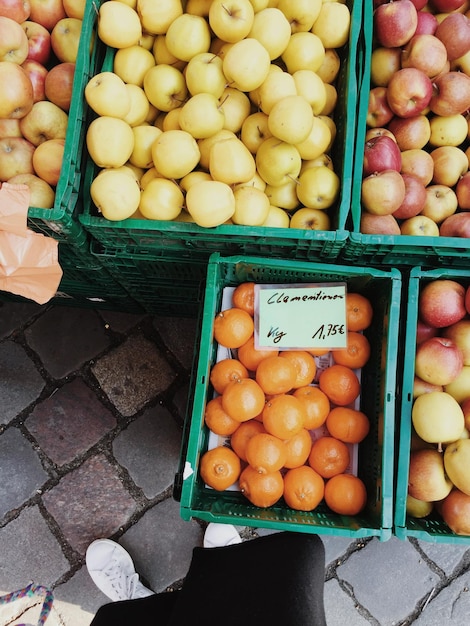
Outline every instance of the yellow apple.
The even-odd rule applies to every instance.
[[[303,141],[295,144],[298,150],[300,155],[303,160],[311,161],[328,152],[330,148],[332,138],[330,129],[324,121],[318,116],[314,116],[312,128],[307,138]]]
[[[162,178],[163,176],[159,173],[155,167],[150,167],[150,168],[146,170],[140,179],[140,186],[142,190],[147,186],[149,182],[155,178]]]
[[[82,27],[82,20],[78,18],[67,17],[58,21],[52,29],[50,38],[52,50],[59,61],[63,63],[76,63],[81,33]]]
[[[277,206],[283,209],[288,210],[296,209],[299,205],[299,201],[297,195],[297,181],[290,179],[287,183],[278,186],[266,185],[265,192],[270,201],[271,205]]]
[[[290,217],[288,213],[283,209],[274,205],[270,205],[269,211],[267,217],[264,222],[262,226],[268,227],[283,228],[289,228],[290,221]]]
[[[430,120],[430,134],[429,143],[431,147],[446,146],[453,146],[458,147],[466,140],[468,131],[468,125],[466,117],[461,114],[446,116],[433,116]]]
[[[256,39],[247,37],[233,44],[226,53],[223,60],[223,72],[227,79],[228,85],[236,88],[243,92],[248,92],[260,86],[268,74],[271,62],[268,52],[260,42]]]
[[[291,216],[290,223],[290,228],[294,228],[304,230],[322,230],[327,231],[331,230],[330,219],[326,211],[320,209],[301,207]]]
[[[268,127],[268,115],[260,110],[248,116],[244,121],[241,128],[240,138],[250,151],[252,154],[256,154],[259,147],[264,140],[272,135]]]
[[[404,220],[400,225],[400,231],[402,235],[437,237],[439,236],[439,227],[431,218],[421,215],[415,216]]]
[[[267,50],[271,60],[277,59],[285,51],[291,35],[291,26],[288,20],[282,11],[277,8],[267,7],[255,13],[253,23],[251,30],[247,36],[257,39]]]
[[[412,409],[412,422],[415,430],[419,437],[429,443],[449,443],[457,440],[460,436],[465,426],[463,411],[456,400],[448,393],[444,391],[433,391],[418,396],[414,402]]]
[[[297,71],[303,69],[310,69],[311,71],[318,72],[325,58],[325,48],[320,38],[311,32],[302,32],[293,33],[285,50],[281,57],[285,64],[288,72],[292,74]]]
[[[141,168],[148,169],[153,166],[153,161],[151,149],[153,142],[161,135],[162,131],[154,126],[146,125],[139,125],[132,128],[134,136],[134,145],[133,150],[128,160],[134,165]]]
[[[325,83],[329,84],[333,83],[337,79],[341,65],[341,61],[337,51],[333,47],[325,50],[324,58],[321,64],[316,71],[319,76]]]
[[[268,138],[260,145],[256,154],[255,160],[258,172],[262,179],[269,185],[275,186],[282,185],[288,182],[292,179],[296,179],[300,171],[301,165],[301,158],[298,151],[294,145],[282,141],[274,137]]]
[[[338,197],[340,189],[340,180],[338,175],[327,166],[317,166],[319,167],[310,168],[306,170],[300,175],[297,189],[297,193],[299,200],[305,207],[319,209],[327,209],[332,206]]]
[[[181,213],[184,201],[184,194],[176,183],[166,178],[156,177],[150,180],[141,193],[139,211],[148,219],[170,221],[174,219]]]
[[[181,0],[159,0],[156,2],[153,0],[137,0],[137,12],[140,18],[142,24],[142,28],[144,32],[156,35],[162,34],[166,34],[169,26],[175,19],[183,13],[183,8]]]
[[[127,122],[121,119],[108,116],[101,116],[92,121],[88,127],[86,134],[86,142],[89,154],[95,164],[102,168],[117,167],[124,165],[129,159],[134,146],[134,135],[132,129]]]
[[[222,109],[225,117],[224,125],[224,129],[229,130],[235,133],[239,132],[245,119],[247,118],[251,111],[251,105],[249,97],[243,92],[238,89],[231,87],[226,87],[223,92],[219,100],[221,109]]]
[[[257,88],[248,92],[248,96],[251,102],[256,108],[260,108],[260,103],[259,86]],[[284,70],[278,65],[272,62],[269,68],[268,74],[274,72],[283,72]]]
[[[122,118],[129,112],[131,104],[130,97],[123,80],[113,72],[105,71],[97,74],[90,78],[84,89],[84,95],[87,103],[95,113],[101,116],[108,116]]]
[[[209,171],[213,179],[231,185],[249,181],[255,175],[256,169],[255,159],[249,150],[237,136],[217,141],[211,146],[209,157]]]
[[[107,219],[113,221],[119,221],[129,218],[138,208],[141,194],[139,185],[137,181],[127,173],[121,170],[108,169],[100,173],[95,177],[90,186],[90,194],[93,201],[99,212]]]
[[[113,64],[113,72],[119,76],[125,83],[131,83],[143,87],[143,79],[146,72],[155,65],[155,58],[151,51],[139,45],[118,49],[115,54]]]
[[[234,190],[235,206],[235,210],[232,217],[233,224],[253,226],[258,226],[262,225],[268,216],[270,205],[270,201],[264,192],[257,188],[252,186],[239,186]]]
[[[277,8],[283,12],[291,25],[291,29],[292,33],[310,31],[320,12],[322,4],[322,0],[278,0],[277,4]]]
[[[158,64],[148,70],[144,77],[143,88],[150,103],[154,105],[158,110],[167,112],[182,105],[187,95],[187,89],[185,79],[183,73],[173,66],[166,64]]]
[[[191,186],[186,195],[186,205],[188,212],[199,226],[211,228],[222,224],[231,218],[235,210],[235,200],[233,192],[230,186],[223,182],[212,180],[210,181],[202,181]]]
[[[188,90],[191,95],[195,95],[198,93],[210,93],[220,99],[226,86],[227,82],[222,69],[222,59],[211,52],[204,52],[194,56],[187,64],[184,74]]]
[[[203,16],[203,17],[207,17],[209,15],[209,11],[212,0],[187,0],[185,8],[186,13]]]
[[[464,150],[460,147],[448,145],[433,148],[430,153],[434,165],[432,181],[437,184],[443,184],[452,187],[457,183],[459,179],[468,169],[468,160]]]
[[[194,137],[185,131],[181,130],[169,130],[162,132],[152,145],[152,156],[154,165],[161,174],[166,177],[172,179],[180,179],[194,169],[199,162],[200,154],[198,145]]]
[[[348,42],[351,23],[351,18],[350,11],[347,5],[339,2],[327,2],[322,4],[319,14],[312,27],[312,32],[320,37],[325,48],[332,49],[339,48],[343,46]]]
[[[30,196],[29,205],[32,207],[47,209],[54,207],[55,195],[55,191],[46,181],[31,173],[26,173],[24,174],[18,174],[9,179],[7,182],[13,185],[18,184],[25,185],[29,188]]]
[[[444,387],[444,390],[452,396],[458,403],[462,403],[466,398],[470,397],[470,365],[464,365],[459,375],[449,384]]]
[[[179,107],[162,114],[163,118],[162,119],[161,130],[180,130],[181,126],[179,122],[180,115],[183,107]]]
[[[297,95],[290,95],[281,99],[273,105],[268,115],[268,127],[272,135],[283,141],[294,144],[299,144],[307,139],[312,129],[314,118],[312,108],[308,102],[303,96]]]
[[[268,7],[269,3],[269,0],[250,0],[250,1],[253,6],[255,14],[260,11]]]
[[[186,193],[192,185],[202,181],[213,180],[209,173],[201,170],[194,170],[186,175],[179,181],[179,185],[182,190]]]
[[[101,4],[99,9],[98,30],[98,36],[103,43],[114,48],[123,48],[137,44],[142,35],[142,25],[139,16],[135,10],[126,4],[117,0],[108,0]]]
[[[254,10],[250,0],[213,0],[209,9],[209,24],[216,37],[228,43],[234,43],[242,40],[247,37],[252,27],[254,19]]]
[[[129,95],[130,101],[130,110],[123,118],[131,127],[143,124],[147,118],[149,111],[149,107],[150,105],[147,97],[142,87],[131,83],[126,83],[126,89]]]
[[[294,79],[290,73],[283,71],[270,71],[266,78],[257,90],[258,106],[264,113],[269,114],[273,106],[282,99],[288,96],[297,96],[297,91]]]
[[[152,49],[153,54],[157,65],[165,64],[170,65],[175,68],[183,71],[187,63],[177,58],[169,52],[166,42],[166,35],[156,35],[154,41]]]
[[[305,159],[302,161],[302,165],[300,173],[301,174],[307,169],[321,165],[326,166],[334,170],[334,164],[332,159],[329,154],[324,153],[313,159]]]
[[[150,51],[152,51],[154,46],[155,38],[156,36],[152,34],[147,33],[143,33],[141,38],[139,40],[138,45]]]
[[[201,53],[208,52],[211,44],[211,33],[208,23],[203,17],[184,13],[176,18],[169,26],[166,35],[166,45],[170,53],[178,59],[187,62],[196,55]]]
[[[330,83],[324,82],[324,85],[326,93],[326,102],[321,112],[322,115],[330,115],[334,112],[337,102],[338,98],[338,94],[335,86]]]
[[[225,119],[225,114],[216,96],[209,93],[198,93],[193,96],[182,106],[178,121],[181,128],[191,134],[194,138],[199,139],[210,137],[218,132],[224,127]]]
[[[198,145],[200,152],[200,160],[199,162],[201,167],[208,171],[209,170],[210,156],[210,152],[213,145],[218,141],[230,138],[236,137],[235,133],[227,129],[223,129],[209,138],[203,139],[198,140]]]
[[[458,200],[454,189],[446,185],[438,185],[430,184],[425,188],[426,198],[420,214],[429,218],[438,224],[442,222],[448,217],[456,212],[458,207]]]
[[[264,192],[266,188],[266,184],[256,171],[255,174],[250,180],[231,186],[234,191],[239,187],[244,186],[251,186],[256,188]]]
[[[321,78],[314,72],[307,69],[295,71],[293,77],[297,94],[303,96],[309,103],[315,115],[320,115],[324,109],[327,103],[327,92],[325,84]]]

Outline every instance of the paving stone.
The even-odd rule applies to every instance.
[[[38,584],[48,586],[53,584],[71,568],[64,555],[58,542],[51,532],[38,507],[34,506],[22,511],[19,516],[4,527],[0,529],[0,595],[23,588],[32,581]]]
[[[182,387],[178,389],[172,399],[175,406],[182,421],[185,419],[188,408],[187,406],[190,389],[189,382]]]
[[[33,302],[0,302],[0,338],[7,337],[14,331],[20,328],[34,315],[38,314],[43,307]]]
[[[49,477],[44,470],[38,457],[31,445],[16,428],[8,428],[0,437],[0,519],[9,511],[15,509],[32,497]]]
[[[413,622],[413,626],[464,626],[469,623],[470,605],[470,572],[467,572],[456,579],[446,588],[441,591],[435,598],[430,600],[417,620]]]
[[[25,336],[29,345],[39,356],[44,366],[53,378],[60,379],[77,370],[86,362],[107,348],[110,343],[105,331],[104,323],[95,310],[64,307],[58,306],[50,309],[25,331]]]
[[[354,553],[336,570],[338,578],[346,581],[351,587],[356,598],[378,621],[383,626],[390,626],[397,624],[413,611],[418,601],[439,581],[439,577],[430,569],[414,547],[408,542],[393,538],[384,542],[374,539],[363,549]],[[386,580],[394,584],[384,584]]]
[[[6,341],[0,344],[0,424],[7,424],[29,405],[38,398],[45,385],[44,381],[22,347],[12,341]]]
[[[127,417],[133,415],[164,390],[173,382],[174,373],[169,365],[153,343],[140,334],[128,338],[124,343],[97,361],[92,370],[100,384],[102,389],[119,412]]]
[[[421,541],[419,541],[419,546],[426,554],[447,576],[451,574],[467,553],[467,559],[470,554],[469,547],[461,544],[445,544]]]
[[[166,345],[184,367],[189,370],[192,366],[197,327],[197,320],[187,318],[155,317],[153,323],[154,327],[156,328]]]
[[[101,316],[109,326],[112,331],[120,333],[124,333],[132,328],[144,318],[144,315],[133,314],[117,311],[109,311],[104,309],[99,311]]]
[[[355,541],[349,538],[341,537],[337,537],[325,535],[324,537],[322,534],[321,538],[323,542],[325,549],[325,562],[327,566],[334,561],[338,561],[346,552],[351,545],[355,543]]]
[[[129,520],[136,508],[136,503],[122,484],[115,469],[103,455],[98,455],[86,461],[77,469],[64,476],[57,486],[43,496],[43,501],[49,513],[54,517],[66,539],[74,549],[83,555],[90,542],[97,537],[110,536],[117,532],[119,528]]]
[[[71,382],[64,385],[58,391],[35,407],[25,423],[28,430],[35,438],[42,449],[55,464],[62,465],[70,462],[79,455],[84,453],[116,425],[116,420],[109,410],[102,405],[94,393],[84,382],[81,378],[77,378]]]
[[[359,613],[352,598],[349,597],[341,588],[336,579],[332,579],[325,583],[324,594],[324,600],[326,623],[330,626],[366,626],[371,623]]]
[[[72,578],[65,583],[56,587],[54,591],[54,609],[61,619],[61,625],[72,626],[89,626],[98,608],[110,600],[96,587],[88,573],[86,566],[82,566]]]
[[[146,497],[150,499],[156,496],[172,485],[178,465],[181,442],[181,431],[176,425],[173,416],[163,407],[158,405],[147,410],[125,430],[120,433],[113,442],[113,450],[115,459],[128,470],[133,480],[143,491]]]
[[[120,542],[129,552],[133,558],[137,569],[148,581],[152,589],[156,592],[164,591],[172,583],[185,577],[191,560],[193,547],[202,545],[203,533],[198,523],[194,521],[186,522],[181,519],[179,511],[179,504],[170,497],[146,512],[143,517],[122,536]]]

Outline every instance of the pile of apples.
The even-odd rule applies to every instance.
[[[470,69],[470,3],[466,0],[374,0],[373,29],[374,36],[371,60],[371,82],[367,114],[361,194],[362,206],[360,229],[362,233],[421,236],[470,237],[470,194],[469,149]]]
[[[341,182],[330,155],[337,129],[333,118],[338,96],[335,83],[342,62],[339,51],[349,42],[351,15],[346,3],[317,0],[173,0],[138,0],[134,3],[106,0],[99,9],[98,38],[116,52],[112,67],[94,76],[84,90],[86,101],[97,116],[88,127],[86,141],[89,155],[98,170],[90,186],[91,199],[102,216],[112,221],[130,218],[187,221],[209,228],[224,224],[330,230],[332,208],[339,197]]]
[[[77,54],[85,5],[84,0],[0,0],[0,183],[26,184],[30,191],[30,206],[47,209],[54,206],[56,189],[61,170]]]
[[[427,517],[434,509],[438,512],[452,531],[457,534],[470,535],[470,395],[470,285],[465,285],[459,280],[442,278],[431,280],[421,288],[418,301],[418,317],[416,333],[415,374],[413,389],[412,430],[407,503],[407,514],[419,518]]]

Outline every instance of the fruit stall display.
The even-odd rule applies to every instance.
[[[114,28],[116,2],[104,2],[97,35],[107,54],[103,66],[84,91],[94,115],[87,132],[88,157],[84,195],[84,210],[79,220],[106,251],[104,261],[113,255],[112,249],[152,260],[163,255],[207,260],[211,252],[271,255],[334,261],[347,241],[345,226],[350,207],[358,75],[362,58],[358,51],[361,28],[362,2],[323,6],[313,1],[306,11],[284,0],[275,7],[255,7],[247,0],[243,0],[228,12],[223,2],[199,3],[171,3],[162,11],[170,26],[142,0],[134,11],[127,7],[128,19],[135,27],[133,46],[127,42],[128,30]],[[138,101],[127,116],[117,117],[116,102],[125,103],[124,93],[130,90]],[[121,199],[111,202],[109,188],[121,189]],[[130,166],[140,181],[141,190],[128,176]],[[119,144],[100,140],[100,136],[121,137]],[[143,45],[137,46],[142,30],[148,34]]]
[[[459,543],[467,543],[470,532],[470,487],[468,483],[470,384],[470,273],[464,270],[450,269],[423,270],[414,267],[410,275],[407,302],[406,331],[403,349],[405,356],[399,428],[400,440],[398,455],[395,516],[395,534],[401,538],[414,537],[428,541]]]
[[[385,270],[249,257],[222,257],[216,252],[209,261],[202,319],[181,457],[181,467],[176,482],[175,497],[181,501],[181,514],[186,520],[193,516],[206,520],[352,537],[377,536],[383,541],[391,536],[393,517],[393,482],[397,341],[402,280],[398,269]],[[237,298],[237,291],[253,284],[295,286],[316,284],[345,285],[355,304],[349,307],[360,319],[355,327],[352,318],[348,318],[351,335],[350,350],[262,352],[253,345],[253,319],[246,309],[247,297]],[[331,324],[331,333],[345,333],[345,326]],[[300,381],[293,382],[291,370],[300,372]],[[224,347],[220,342],[241,346],[237,349]],[[328,324],[316,333],[327,335]],[[235,344],[229,337],[239,334]],[[225,389],[220,383],[231,380]],[[224,483],[225,468],[230,470]]]
[[[358,126],[351,210],[353,223],[342,262],[354,260],[381,265],[469,266],[470,262],[468,238],[470,233],[468,111],[470,104],[470,69],[469,64],[470,30],[466,3],[460,0],[453,2],[438,0],[403,0],[387,3],[377,0],[366,0],[364,8],[364,77],[359,97]]]

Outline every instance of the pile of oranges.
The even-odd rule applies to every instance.
[[[231,350],[231,357],[217,361],[210,370],[210,382],[216,394],[206,402],[204,418],[206,426],[216,435],[227,438],[226,442],[211,448],[201,456],[200,473],[206,485],[222,492],[238,481],[239,489],[252,504],[259,507],[271,507],[282,498],[289,508],[311,512],[323,501],[334,512],[343,515],[355,515],[364,508],[367,498],[366,488],[362,480],[350,472],[351,444],[359,444],[369,433],[370,423],[366,414],[354,407],[362,389],[357,372],[369,361],[370,344],[363,332],[372,322],[373,310],[370,302],[362,293],[346,292],[347,348],[330,351],[329,366],[318,371],[316,357],[328,354],[330,350],[288,350],[256,349],[254,342],[254,282],[243,282],[232,293],[232,306],[218,313],[213,324],[214,341]]]

